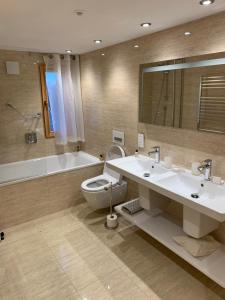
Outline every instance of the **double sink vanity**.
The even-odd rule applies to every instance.
[[[225,261],[225,247],[223,246],[210,255],[202,258],[196,258],[191,255],[174,241],[173,237],[186,234],[197,239],[203,237],[218,228],[220,224],[225,221],[225,185],[214,184],[209,177],[210,173],[207,164],[204,171],[205,175],[194,176],[190,170],[176,167],[167,168],[164,162],[159,160],[159,157],[155,160],[143,155],[136,155],[112,160],[107,162],[108,167],[116,171],[122,175],[138,183],[139,191],[139,202],[143,210],[133,215],[128,214],[122,210],[123,203],[114,209],[132,223],[160,242],[223,287],[225,287],[225,275],[224,271]],[[175,201],[183,205],[183,221],[179,222],[166,212],[171,201]]]

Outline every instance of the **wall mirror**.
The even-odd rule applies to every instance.
[[[221,133],[225,133],[225,53],[213,54],[179,59],[149,64],[140,65],[140,80],[139,84],[140,88],[139,99],[139,122],[163,126]]]

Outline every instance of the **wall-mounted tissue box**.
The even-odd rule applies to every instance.
[[[19,63],[14,61],[7,61],[6,64],[6,70],[8,75],[19,75],[20,73]]]

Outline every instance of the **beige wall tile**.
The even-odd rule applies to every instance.
[[[0,122],[0,163],[6,163],[15,161],[24,160],[61,153],[74,150],[74,145],[62,147],[55,145],[54,139],[46,139],[44,135],[43,119],[31,121],[24,121],[20,115],[5,105],[6,103],[10,103],[15,106],[23,114],[32,114],[42,112],[42,108],[41,91],[39,69],[37,62],[43,63],[43,59],[41,53],[32,53],[17,51],[12,51],[0,50],[0,111],[1,115]],[[6,72],[5,61],[18,61],[20,65],[20,75],[8,75]],[[24,143],[24,134],[31,130],[37,130],[38,138],[38,144],[28,145]]]
[[[191,162],[213,158],[213,174],[225,178],[225,140],[224,135],[169,128],[138,123],[139,81],[139,64],[150,63],[165,60],[176,59],[184,57],[223,52],[225,51],[225,37],[224,33],[225,19],[225,11],[221,13],[186,24],[182,25],[116,45],[104,49],[105,56],[100,56],[102,49],[81,55],[81,77],[84,108],[85,130],[86,137],[85,150],[96,155],[106,151],[112,142],[112,129],[124,130],[126,142],[125,147],[127,154],[133,154],[137,146],[137,132],[144,132],[146,144],[144,150],[145,154],[153,145],[161,145],[162,158],[166,155],[172,156],[175,163],[190,168]],[[129,181],[128,199],[137,197],[137,185]],[[181,208],[174,204],[170,211],[181,216]],[[220,229],[217,235],[224,241],[225,231]],[[187,29],[192,32],[192,36],[188,38],[183,35]],[[137,49],[132,47],[135,42],[141,46]]]

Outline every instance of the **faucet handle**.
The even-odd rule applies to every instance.
[[[211,167],[212,165],[212,159],[207,159],[202,162],[204,163],[206,167]]]
[[[155,146],[152,148],[156,150],[156,152],[158,152],[160,151],[160,146]]]

